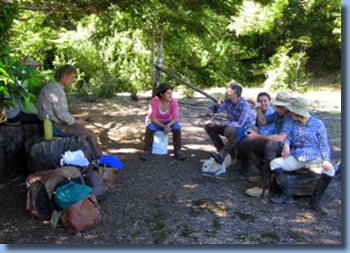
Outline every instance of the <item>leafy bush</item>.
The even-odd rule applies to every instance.
[[[269,90],[289,90],[296,91],[301,93],[306,91],[307,85],[306,87],[308,77],[305,72],[305,65],[307,61],[307,57],[305,51],[291,53],[292,47],[286,47],[282,46],[275,55],[270,58],[271,64],[268,68],[267,74],[267,78],[265,82],[265,87]]]

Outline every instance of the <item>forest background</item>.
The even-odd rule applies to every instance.
[[[293,91],[303,92],[315,88],[313,80],[326,77],[329,83],[336,83],[340,89],[341,69],[341,0],[240,0],[236,1],[190,0],[162,1],[150,0],[129,1],[125,0],[73,0],[0,0],[0,107],[9,107],[21,99],[27,106],[34,102],[42,85],[52,78],[55,68],[66,63],[73,64],[78,70],[78,77],[68,92],[77,94],[92,102],[99,97],[106,98],[113,97],[116,92],[130,92],[135,99],[138,93],[152,88],[155,80],[155,70],[151,62],[159,64],[201,88],[224,87],[227,82],[233,79],[239,82],[245,87],[264,87],[268,90],[289,89]],[[18,63],[26,57],[31,57],[41,64],[39,70],[24,66]],[[189,97],[193,95],[193,90],[182,87],[184,94]],[[174,84],[175,80],[163,75],[162,80]]]

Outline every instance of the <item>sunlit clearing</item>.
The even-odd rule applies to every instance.
[[[123,148],[121,149],[109,149],[106,151],[110,152],[125,153],[139,153],[140,151],[139,149],[131,148]]]
[[[315,222],[315,217],[314,213],[310,211],[307,211],[303,213],[299,213],[298,216],[294,217],[296,218],[292,220],[297,223],[301,223],[305,224],[310,223],[308,224]]]
[[[198,184],[185,184],[184,183],[183,188],[193,189],[198,187],[200,185]]]
[[[213,145],[209,144],[188,144],[184,145],[185,148],[191,150],[199,150],[208,151],[210,151],[208,152],[213,151],[214,148]]]

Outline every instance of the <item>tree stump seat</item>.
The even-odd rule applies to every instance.
[[[289,172],[284,172],[286,173],[289,184],[289,186],[293,196],[308,196],[312,195],[317,183],[319,180],[321,175],[313,172],[305,168]],[[277,189],[275,188],[279,188],[279,185],[275,177],[273,177],[272,182],[272,188]]]
[[[16,174],[23,174],[27,172],[27,159],[25,149],[25,141],[34,136],[43,136],[43,128],[42,124],[29,124],[9,125],[1,123],[0,126],[0,180],[4,180],[9,177]]]
[[[25,144],[25,148],[28,159],[28,169],[30,174],[33,173],[45,170],[51,170],[61,166],[60,163],[63,154],[67,151],[71,151],[82,150],[89,161],[96,159],[94,156],[90,145],[86,138],[82,136],[70,136],[68,137],[55,137],[51,140],[47,141],[42,137],[34,137],[27,140]]]

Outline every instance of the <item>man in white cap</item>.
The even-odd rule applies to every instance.
[[[287,91],[280,91],[275,98],[271,100],[271,104],[275,106],[275,112],[265,118],[265,124],[269,124],[274,123],[274,133],[269,135],[260,134],[254,131],[248,131],[246,138],[239,146],[240,160],[242,167],[247,167],[247,159],[250,158],[260,169],[260,173],[261,175],[259,179],[254,182],[258,184],[257,185],[246,190],[246,194],[253,197],[258,197],[263,196],[265,189],[269,188],[271,180],[271,172],[269,164],[271,160],[282,155],[283,145],[292,131],[295,123],[289,114],[287,107],[291,101],[292,97],[291,93]]]
[[[335,169],[330,158],[330,147],[328,142],[327,131],[323,122],[319,119],[309,114],[308,109],[309,108],[308,103],[304,98],[298,97],[291,104],[287,106],[295,123],[294,129],[288,139],[287,144],[284,148],[284,153],[283,157],[272,160],[270,164],[272,172],[278,179],[282,192],[281,196],[275,196],[270,198],[271,201],[277,203],[292,203],[293,199],[288,185],[288,181],[283,171],[294,171],[302,168],[306,168],[316,173],[321,175],[320,179],[316,186],[311,198],[310,203],[311,208],[322,213],[326,213],[326,210],[320,206],[320,200],[322,196],[335,174]]]
[[[24,124],[38,124],[42,123],[38,117],[36,108],[33,106],[28,110],[30,111],[26,111],[22,103],[18,100],[19,101],[15,101],[14,100],[15,104],[13,107],[7,108],[6,109],[7,124],[12,125],[16,125],[21,123]],[[20,64],[25,65],[32,68],[36,68],[40,66],[40,64],[31,58],[27,58],[20,62]]]

